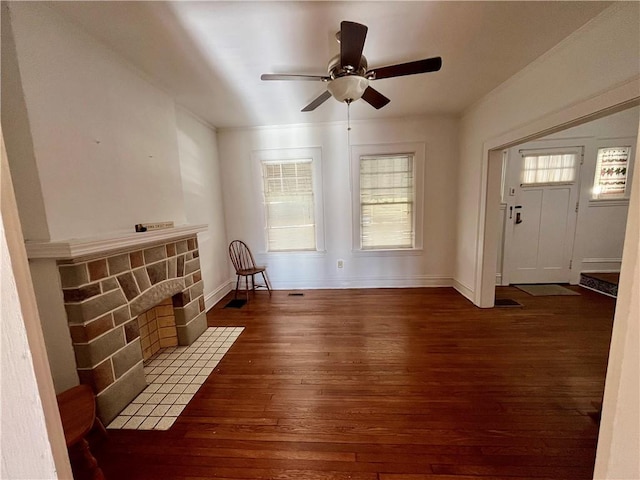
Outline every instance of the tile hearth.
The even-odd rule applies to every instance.
[[[187,347],[180,346],[163,349],[144,365],[145,378],[149,385],[108,425],[108,429],[168,430],[171,426],[244,329],[244,327],[209,327],[194,343]]]

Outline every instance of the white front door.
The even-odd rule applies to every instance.
[[[578,163],[576,158],[575,173],[573,180],[569,182],[557,183],[522,184],[517,187],[513,209],[509,211],[508,221],[512,222],[512,232],[509,251],[509,284],[542,283],[570,283],[570,264],[572,256],[577,216],[578,186]]]

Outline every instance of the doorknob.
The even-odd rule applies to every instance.
[[[514,207],[516,210],[516,215],[515,224],[519,224],[523,222],[523,221],[521,217],[521,212],[519,211],[522,207],[521,205],[517,205]]]

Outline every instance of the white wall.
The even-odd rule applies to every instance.
[[[9,158],[17,193],[19,212],[25,223],[24,233],[28,240],[57,240],[104,236],[133,231],[135,223],[173,220],[176,225],[209,223],[208,231],[200,235],[201,265],[208,308],[226,290],[229,278],[215,131],[184,112],[176,112],[173,98],[144,79],[131,65],[44,3],[17,2],[9,4],[10,28],[2,32],[4,40],[15,41],[15,50],[3,47],[3,64],[11,67],[2,76],[20,76],[9,81],[10,91],[3,91],[3,99],[10,99],[8,112],[3,109],[3,123],[13,122],[14,114],[22,121],[7,131],[7,145],[17,154]],[[56,390],[60,392],[78,383],[74,357],[54,260],[31,262],[32,276]],[[46,218],[39,214],[39,199],[43,201]]]
[[[640,477],[640,403],[640,168],[634,172],[634,184],[630,205],[621,275],[608,364],[602,413],[594,472],[594,479],[636,479]]]
[[[455,215],[457,162],[457,120],[448,116],[353,123],[350,137],[351,145],[424,142],[426,146],[424,237],[424,250],[416,254],[388,253],[380,255],[352,252],[352,228],[349,145],[346,125],[342,123],[219,130],[219,147],[223,178],[225,212],[228,240],[241,239],[248,243],[260,261],[267,264],[270,278],[276,288],[341,288],[450,285],[454,266]],[[260,187],[252,160],[252,152],[258,150],[295,148],[320,147],[323,179],[325,252],[265,254],[264,232],[261,217],[262,201]],[[337,259],[344,259],[344,269],[337,270]]]
[[[71,478],[72,474],[50,373],[36,306],[12,183],[10,177],[2,133],[0,129],[0,197],[0,316],[2,320],[0,324],[0,375],[2,382],[0,393],[0,479],[40,479]]]
[[[537,120],[565,109],[637,78],[640,72],[640,44],[639,3],[626,2],[615,4],[485,97],[463,114],[460,127],[460,159],[458,185],[457,238],[455,279],[457,288],[467,296],[478,301],[481,240],[484,201],[482,194],[482,183],[487,165],[486,146],[492,140],[513,130],[522,129]]]
[[[11,18],[29,123],[51,240],[100,236],[117,232],[132,231],[136,223],[173,220],[176,225],[185,224],[185,219],[178,156],[174,102],[170,97],[142,78],[110,50],[45,4],[28,2],[10,3]],[[37,194],[38,184],[16,183],[16,190]]]
[[[209,126],[203,123],[187,111],[178,108],[177,113],[178,143],[180,156],[180,165],[184,196],[186,220],[191,224],[208,224],[208,231],[198,234],[200,261],[204,284],[205,305],[208,310],[229,291],[229,266],[222,194],[222,186],[218,153],[216,132]]]
[[[560,147],[583,147],[584,162],[580,169],[580,195],[579,199],[580,207],[577,218],[576,232],[572,259],[573,261],[571,283],[578,283],[580,272],[609,271],[619,271],[620,267],[627,219],[628,199],[621,201],[591,201],[591,192],[595,173],[598,148],[615,144],[632,146],[632,153],[635,154],[636,135],[640,116],[640,107],[636,107],[554,134],[532,142],[528,142],[509,149],[504,196],[507,206],[513,206],[515,198],[508,195],[508,187],[516,187],[520,183],[518,176],[519,170],[518,166],[521,161],[520,150]],[[505,225],[506,229],[513,228],[512,221],[507,221]],[[508,279],[506,272],[502,272],[502,278]],[[631,177],[627,180],[631,183]]]

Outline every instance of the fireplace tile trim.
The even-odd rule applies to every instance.
[[[81,382],[91,384],[97,394],[98,416],[107,424],[146,386],[142,364],[142,350],[131,345],[140,343],[136,315],[167,298],[172,298],[175,314],[181,321],[176,325],[179,345],[191,345],[206,329],[206,314],[204,310],[203,286],[200,268],[197,238],[195,234],[186,238],[176,238],[156,244],[138,244],[135,249],[115,249],[99,258],[98,253],[78,258],[57,260],[69,326]],[[179,271],[178,264],[184,267]]]

